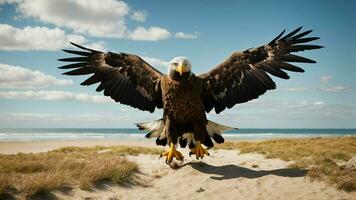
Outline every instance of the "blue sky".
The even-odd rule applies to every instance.
[[[324,49],[304,52],[299,54],[316,60],[318,64],[308,65],[300,65],[305,69],[305,73],[289,73],[292,79],[286,80],[274,79],[278,88],[265,94],[258,99],[235,107],[220,114],[209,114],[209,119],[235,127],[246,128],[356,128],[356,79],[356,67],[352,59],[356,56],[356,1],[223,1],[209,1],[202,3],[198,1],[96,1],[58,0],[46,1],[0,0],[0,80],[0,128],[76,127],[93,128],[129,128],[134,127],[133,123],[158,119],[163,113],[159,109],[153,114],[136,110],[113,102],[101,94],[95,92],[95,86],[85,87],[78,85],[85,77],[65,77],[57,67],[61,65],[56,59],[67,56],[59,49],[70,48],[68,42],[73,41],[96,49],[132,53],[141,56],[161,71],[166,72],[167,61],[176,56],[187,56],[193,65],[193,72],[199,74],[209,70],[221,62],[234,51],[240,51],[267,43],[284,29],[291,30],[303,25],[305,30],[314,29],[311,35],[322,38],[313,44],[324,45]]]

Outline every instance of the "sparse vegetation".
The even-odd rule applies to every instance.
[[[91,153],[89,152],[105,153],[119,155],[123,156],[128,155],[132,155],[136,156],[140,154],[158,155],[163,152],[162,151],[161,149],[157,148],[152,148],[136,146],[128,146],[119,145],[115,146],[104,146],[84,147],[78,147],[74,146],[64,147],[53,151],[56,152],[62,152],[66,153],[75,152],[82,152]]]
[[[253,152],[265,154],[267,158],[279,158],[286,161],[295,161],[289,166],[292,168],[298,168],[309,169],[309,177],[313,180],[324,180],[331,184],[335,184],[337,188],[347,191],[356,191],[356,169],[346,169],[344,165],[351,158],[356,155],[356,137],[339,137],[337,138],[322,138],[300,139],[286,139],[272,140],[257,142],[238,142],[234,143],[230,142],[214,147],[217,149],[226,149],[230,150],[237,149],[242,153],[249,153]]]
[[[50,152],[33,154],[25,154],[21,153],[14,155],[4,155],[0,154],[0,198],[11,195],[22,196],[26,198],[39,194],[63,187],[78,187],[82,189],[88,189],[94,185],[104,180],[107,180],[117,184],[130,183],[134,183],[135,172],[139,171],[136,163],[127,160],[123,155],[154,154],[159,154],[161,150],[153,148],[137,147],[115,146],[109,147],[97,146],[95,147],[67,147],[56,150]]]

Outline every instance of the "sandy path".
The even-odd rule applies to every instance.
[[[156,156],[145,155],[135,156],[128,156],[129,159],[137,162],[140,166],[142,172],[139,176],[145,186],[113,186],[97,188],[92,191],[81,191],[76,189],[66,193],[55,191],[56,196],[60,199],[125,199],[129,200],[136,199],[148,200],[163,199],[226,199],[314,199],[356,199],[356,193],[348,193],[339,191],[332,187],[320,182],[310,182],[305,176],[305,172],[300,170],[286,169],[288,163],[277,159],[265,159],[262,155],[256,154],[246,154],[240,155],[235,151],[220,150],[216,151],[211,150],[211,157],[204,158],[204,162],[197,161],[194,159],[187,157],[184,166],[176,170],[170,168],[164,164],[164,160],[160,159]],[[187,156],[187,151],[182,152]]]
[[[184,166],[176,170],[171,169],[164,163],[164,159],[149,155],[132,156],[128,156],[129,159],[138,163],[140,167],[141,171],[139,178],[141,185],[131,185],[121,186],[103,185],[90,191],[84,191],[77,189],[68,189],[59,191],[55,191],[53,196],[48,196],[48,199],[84,199],[88,200],[97,199],[102,199],[113,200],[117,199],[132,200],[140,199],[144,200],[167,199],[222,199],[226,200],[231,199],[319,199],[323,200],[326,199],[356,199],[356,192],[348,193],[336,190],[333,186],[329,186],[322,182],[310,182],[305,176],[305,172],[300,170],[287,169],[288,163],[277,159],[265,159],[263,155],[255,154],[245,154],[239,155],[237,151],[221,150],[210,150],[211,156],[204,158],[203,162],[188,157],[188,150],[181,150],[186,157]],[[20,152],[41,152],[55,149],[66,146],[125,145],[155,147],[154,140],[138,141],[100,140],[86,140],[84,141],[65,141],[11,142],[0,142],[0,153],[10,154]]]

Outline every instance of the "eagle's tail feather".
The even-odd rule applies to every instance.
[[[212,121],[208,120],[207,125],[207,130],[210,137],[213,138],[214,141],[219,144],[224,143],[224,139],[221,134],[222,134],[222,132],[230,130],[238,130],[238,128],[235,128],[223,125]]]
[[[139,129],[140,130],[146,130],[150,131],[144,136],[147,138],[151,138],[158,137],[162,134],[164,125],[162,119],[160,119],[152,122],[140,123],[136,123],[136,125]]]
[[[160,119],[152,122],[142,123],[137,123],[136,125],[139,129],[140,130],[146,130],[150,131],[144,136],[147,138],[157,138],[156,140],[156,144],[165,146],[167,143],[167,138],[165,134],[164,133],[164,126],[163,119]],[[209,137],[206,137],[205,141],[203,143],[206,147],[210,148],[214,146],[213,145],[212,139],[217,143],[223,143],[224,139],[221,134],[225,131],[230,130],[238,130],[238,128],[235,128],[227,126],[208,120],[206,127],[208,132]],[[179,139],[180,146],[183,148],[188,144],[189,147],[194,146],[195,141],[191,134],[184,134],[182,138]]]

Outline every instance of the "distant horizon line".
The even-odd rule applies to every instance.
[[[118,127],[113,128],[111,127],[100,128],[96,128],[88,127],[90,128],[76,127],[45,127],[35,128],[31,127],[21,128],[13,128],[7,127],[9,128],[4,128],[0,127],[0,130],[9,129],[129,129],[138,130],[138,128],[132,128],[126,127],[128,128]],[[356,130],[356,126],[355,128],[240,128],[236,131],[243,129],[245,130],[248,129],[300,129],[302,130],[309,129],[313,130],[312,129],[320,130],[327,129],[337,129],[352,130]]]

